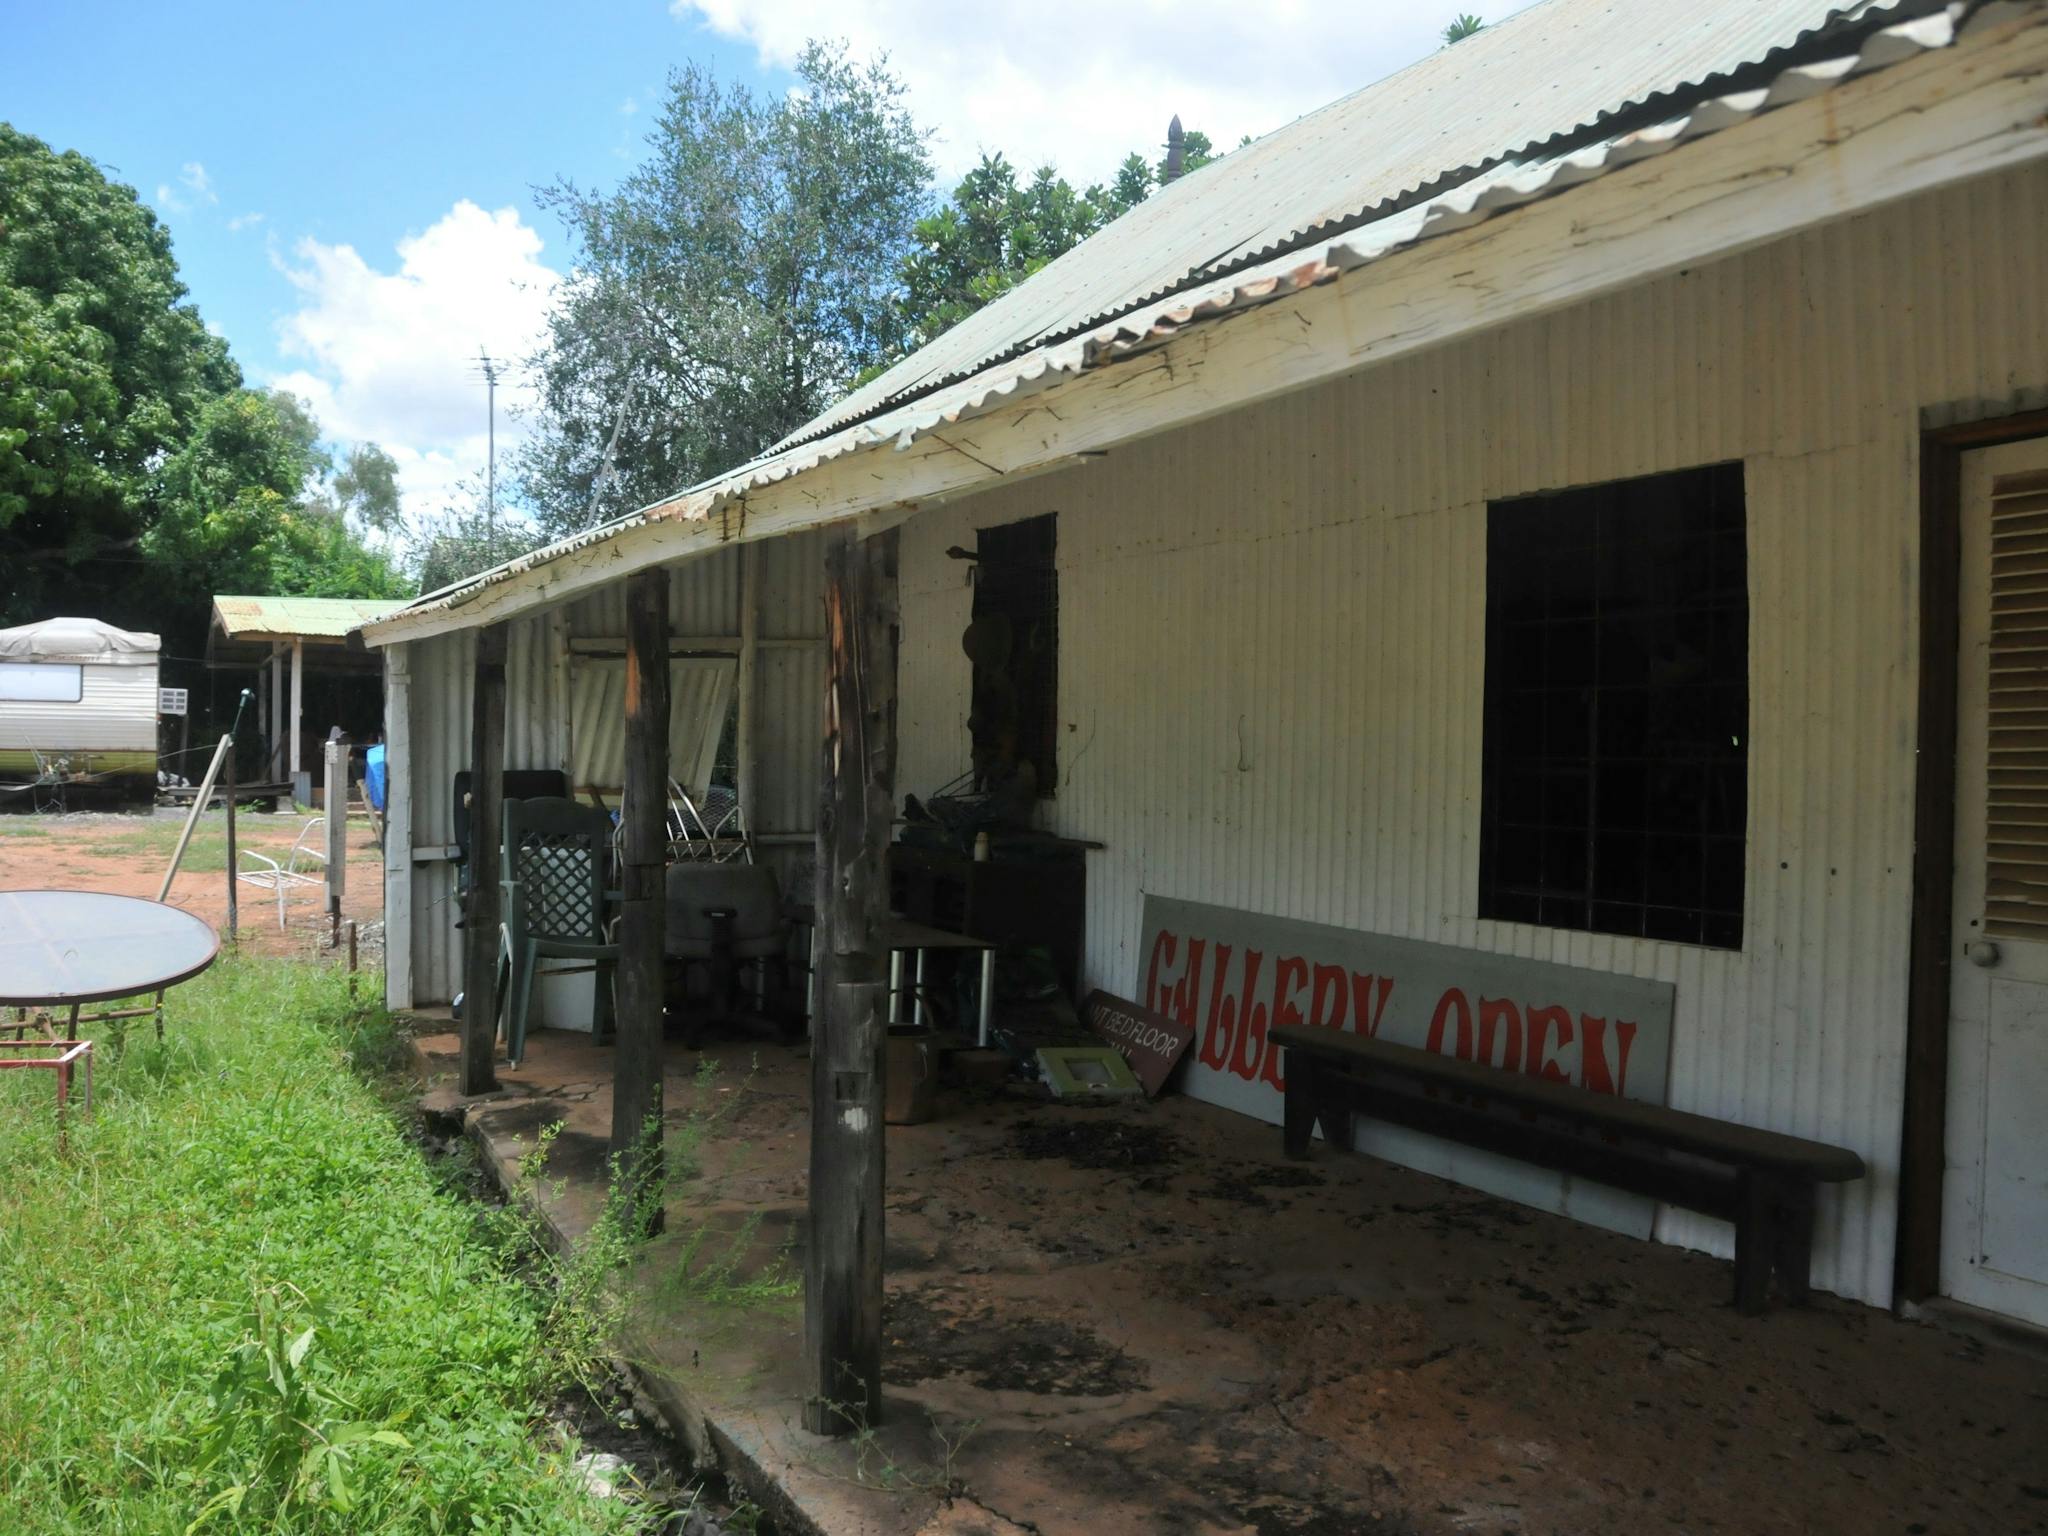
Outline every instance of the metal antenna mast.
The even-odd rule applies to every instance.
[[[495,552],[495,390],[499,380],[500,364],[493,360],[485,349],[479,345],[479,372],[487,386],[488,443],[487,470],[487,548]]]

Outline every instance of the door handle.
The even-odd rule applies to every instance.
[[[1987,969],[1995,967],[2001,959],[2001,950],[1997,943],[1987,939],[1981,939],[1967,943],[1964,947],[1965,954],[1972,964]]]

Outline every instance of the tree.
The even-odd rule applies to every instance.
[[[1445,26],[1441,34],[1444,45],[1449,46],[1476,34],[1485,29],[1485,23],[1478,15],[1471,13],[1459,13],[1451,23]]]
[[[401,597],[413,589],[387,556],[368,548],[349,521],[349,501],[323,489],[329,458],[319,445],[317,424],[301,403],[285,393],[233,390],[206,403],[188,439],[161,466],[154,489],[154,519],[140,542],[149,566],[148,588],[177,619],[158,627],[173,631],[189,628],[191,614],[206,614],[212,596],[224,592],[277,593],[310,596]]]
[[[916,224],[914,249],[903,263],[902,348],[906,352],[928,343],[1149,197],[1165,179],[1168,164],[1163,153],[1155,164],[1134,151],[1123,160],[1113,181],[1077,191],[1050,166],[1041,167],[1027,183],[1020,183],[1015,168],[1002,154],[988,155],[957,185],[949,201]],[[1198,129],[1182,134],[1183,176],[1219,157],[1210,138]],[[870,371],[877,373],[895,358],[891,356]]]
[[[241,382],[224,343],[206,330],[178,276],[167,232],[129,187],[110,182],[96,164],[77,152],[56,153],[45,143],[0,122],[0,562],[10,571],[0,622],[18,622],[40,607],[47,590],[108,585],[124,574],[104,566],[108,556],[132,560],[149,514],[152,466],[182,441],[206,402]]]
[[[432,592],[536,548],[544,540],[532,524],[500,505],[494,515],[486,505],[485,489],[470,477],[458,482],[451,497],[437,515],[408,530],[409,563],[418,591]]]
[[[674,74],[644,162],[610,195],[560,182],[541,197],[570,226],[575,266],[536,364],[542,398],[533,433],[515,461],[515,477],[543,532],[557,535],[657,498],[749,459],[815,415],[900,339],[897,277],[930,181],[924,141],[884,60],[860,65],[814,42],[797,65],[800,89],[768,96],[723,83],[695,64]],[[615,474],[604,479],[607,450],[616,435]]]
[[[389,559],[366,545],[362,532],[396,516],[395,466],[375,445],[361,445],[336,473],[310,410],[290,396],[247,390],[224,342],[207,330],[180,281],[168,234],[130,188],[110,181],[96,164],[0,124],[0,570],[0,624],[24,622],[63,610],[162,633],[170,650],[193,654],[203,640],[212,594],[234,590],[341,596],[402,596],[408,587]]]

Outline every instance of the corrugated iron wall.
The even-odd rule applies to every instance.
[[[926,793],[966,767],[968,569],[942,553],[979,527],[1054,510],[1060,514],[1060,791],[1048,810],[1055,830],[1109,845],[1089,858],[1086,983],[1133,995],[1144,892],[1671,980],[1678,990],[1669,1101],[1676,1106],[1846,1144],[1866,1156],[1871,1176],[1824,1201],[1816,1282],[1877,1303],[1891,1299],[1909,933],[1918,589],[1919,426],[2048,402],[2048,171],[2032,169],[1970,184],[1116,451],[1099,463],[987,494],[917,519],[904,530],[901,788]],[[1745,944],[1735,953],[1482,921],[1476,917],[1486,500],[1728,459],[1745,461],[1750,535],[1752,714]],[[1728,1252],[1725,1226],[1666,1211],[1659,1232],[1672,1240]]]
[[[507,638],[507,768],[557,768],[569,763],[572,730],[623,732],[623,718],[597,718],[574,707],[566,647],[570,639],[622,639],[625,633],[624,582],[512,623]],[[777,643],[760,649],[758,684],[761,762],[757,830],[808,833],[814,825],[823,670],[819,645]],[[452,842],[452,778],[468,764],[475,646],[474,631],[463,631],[411,643],[413,846],[432,849]],[[822,641],[822,547],[816,536],[798,536],[761,547],[759,635],[779,641]],[[430,858],[413,866],[413,999],[420,1005],[447,1001],[461,986],[460,934],[454,929],[454,865]],[[676,634],[737,636],[740,605],[738,552],[726,548],[672,568],[671,629]]]

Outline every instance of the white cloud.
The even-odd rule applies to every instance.
[[[1027,5],[964,6],[945,0],[670,0],[675,15],[752,46],[763,63],[787,68],[809,38],[846,39],[857,58],[884,51],[905,81],[918,119],[939,131],[933,152],[943,178],[956,177],[984,151],[1000,151],[1028,169],[1049,160],[1077,182],[1105,179],[1132,148],[1157,158],[1171,116],[1226,148],[1269,131],[1431,52],[1458,6],[1408,0],[1360,0],[1337,6],[1280,0],[1259,7],[1204,0],[1146,0],[1105,4],[1100,0],[1039,0]]]
[[[397,242],[395,269],[380,270],[351,246],[303,238],[280,265],[299,294],[299,306],[280,323],[279,352],[302,365],[270,381],[310,401],[329,439],[344,443],[376,441],[397,459],[407,512],[416,517],[438,510],[460,477],[483,475],[487,443],[486,390],[477,370],[480,347],[507,364],[498,391],[497,436],[501,471],[518,430],[512,411],[532,401],[522,364],[540,342],[558,273],[541,262],[542,238],[511,207],[490,212],[464,199],[430,227]]]
[[[267,216],[261,212],[249,212],[228,218],[227,227],[231,232],[239,232],[262,224]]]
[[[169,212],[185,212],[197,204],[218,205],[219,198],[211,183],[209,175],[202,162],[188,161],[181,166],[176,187],[166,183],[159,183],[156,189],[156,202]]]

